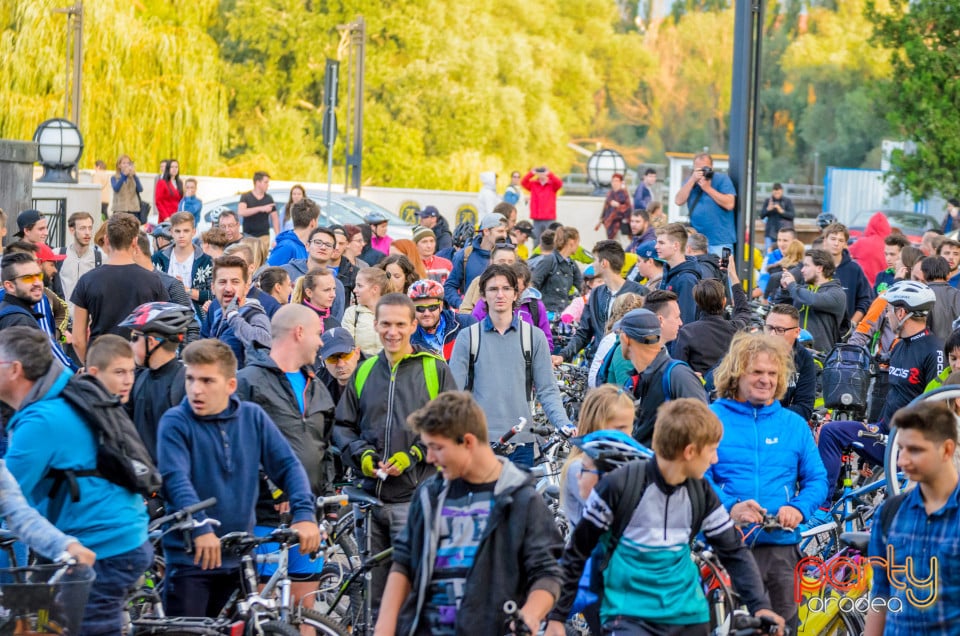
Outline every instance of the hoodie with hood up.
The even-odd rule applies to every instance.
[[[276,244],[273,250],[271,251],[267,260],[267,264],[271,266],[283,266],[295,259],[304,259],[308,258],[308,251],[305,245],[293,231],[289,230],[280,233],[276,238]]]
[[[854,244],[849,247],[849,252],[851,256],[860,266],[868,281],[875,281],[878,274],[886,269],[886,264],[884,256],[885,239],[891,232],[891,227],[886,216],[882,212],[877,212],[870,218],[863,235]]]
[[[494,208],[501,200],[496,191],[496,172],[489,171],[480,173],[481,188],[478,195],[478,202],[477,206],[478,218],[481,219],[487,214],[493,212]]]

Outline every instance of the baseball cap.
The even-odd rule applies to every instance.
[[[643,344],[654,344],[660,341],[661,330],[660,321],[656,314],[646,309],[633,309],[614,325],[614,332],[624,334],[628,337]]]
[[[37,245],[38,250],[37,253],[37,258],[38,262],[58,262],[66,259],[66,255],[62,255],[55,253],[45,242]]]
[[[18,230],[15,236],[22,238],[24,234],[24,230],[28,227],[33,225],[43,218],[41,214],[37,209],[27,209],[19,213],[17,218]]]
[[[528,220],[521,220],[515,224],[513,229],[520,231],[530,237],[533,233],[533,224]]]
[[[498,227],[507,223],[504,217],[497,213],[488,213],[482,218],[478,229],[481,231]]]
[[[665,262],[658,255],[656,248],[656,240],[651,240],[645,242],[638,247],[636,253],[639,258],[652,259],[661,262]]]
[[[434,206],[428,205],[418,212],[418,216],[421,218],[428,217],[438,217],[439,213],[438,209]]]
[[[322,337],[322,345],[320,351],[320,358],[326,358],[335,355],[352,352],[356,347],[354,339],[346,329],[341,327],[338,327],[327,330]]]

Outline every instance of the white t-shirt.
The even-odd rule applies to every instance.
[[[167,273],[181,280],[185,289],[189,291],[192,286],[192,272],[195,255],[192,250],[189,256],[185,261],[181,262],[177,261],[175,252],[171,252],[169,262]]]

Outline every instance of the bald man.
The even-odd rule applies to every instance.
[[[314,496],[326,493],[327,479],[323,464],[325,452],[333,422],[334,403],[324,384],[316,379],[313,366],[321,342],[322,326],[316,313],[304,305],[288,304],[280,308],[271,319],[272,344],[268,354],[263,348],[248,357],[247,366],[238,373],[238,398],[260,405],[281,431],[306,470]],[[296,601],[318,589],[318,581],[305,580],[319,575],[322,559],[314,562],[294,549],[290,552],[289,571],[297,582],[292,583],[292,591]],[[280,513],[286,511],[286,503],[271,496],[270,489],[261,481],[260,501],[257,506],[257,534],[265,534],[280,524]]]

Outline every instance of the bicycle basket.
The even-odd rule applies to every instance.
[[[837,344],[826,358],[822,373],[822,379],[824,406],[833,409],[866,410],[870,378],[870,356],[866,349],[857,345]]]
[[[71,635],[79,633],[89,592],[96,574],[92,568],[81,565],[70,567],[60,579],[52,583],[48,581],[64,566],[58,564],[0,569],[0,634],[52,634]]]

